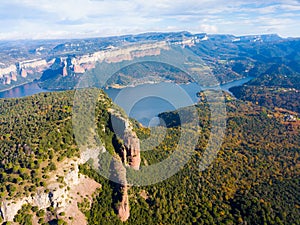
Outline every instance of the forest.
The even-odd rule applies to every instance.
[[[82,203],[78,206],[85,215],[89,224],[255,224],[300,224],[300,190],[299,185],[300,171],[299,162],[300,144],[299,127],[291,130],[267,108],[248,102],[226,98],[227,120],[226,133],[221,148],[212,164],[204,172],[198,169],[211,133],[210,107],[206,101],[201,101],[196,105],[201,131],[189,131],[200,138],[188,163],[175,175],[159,183],[147,186],[130,186],[129,191],[130,215],[129,220],[123,223],[119,220],[115,208],[117,193],[115,192],[116,184],[103,177],[87,163],[80,166],[80,172],[101,184],[101,189],[97,192],[91,205]],[[47,174],[51,171],[55,171],[57,163],[65,158],[77,157],[79,152],[72,128],[72,115],[74,95],[73,91],[45,93],[19,99],[0,99],[0,119],[1,123],[0,144],[0,161],[1,199],[14,199],[34,193],[37,187],[47,186]],[[177,114],[188,115],[190,108],[184,108],[177,111],[160,114],[160,118],[164,120],[168,128],[165,136],[160,136],[164,127],[158,127],[154,137],[149,130],[133,120],[134,128],[141,141],[151,136],[163,142],[150,151],[141,151],[142,162],[141,168],[154,164],[167,158],[176,148],[181,131],[181,125]],[[114,131],[110,130],[108,109],[114,106],[110,99],[101,90],[95,113],[98,127],[97,132],[109,152],[114,154]],[[31,218],[32,214],[43,216],[43,212],[25,205],[14,220],[20,224],[32,224]],[[141,148],[145,150],[152,147],[142,142]],[[64,224],[63,220],[56,220],[55,224]],[[48,224],[42,218],[39,224]]]
[[[300,107],[299,103],[300,95],[300,76],[299,69],[300,67],[299,62],[291,62],[288,66],[284,64],[274,65],[267,70],[261,73],[254,79],[241,86],[235,87],[230,88],[230,91],[238,98],[242,100],[250,101],[256,104],[273,109],[276,107],[287,109],[295,112],[300,113]]]

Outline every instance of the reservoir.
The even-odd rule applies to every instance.
[[[129,116],[137,120],[145,126],[154,126],[157,122],[157,115],[162,112],[171,111],[176,109],[194,104],[198,101],[197,92],[201,91],[201,87],[197,83],[182,84],[180,85],[172,83],[160,83],[156,84],[146,84],[133,87],[129,87],[121,89],[112,89],[114,88],[104,90],[113,101],[124,109]],[[49,92],[50,90],[41,89],[35,81],[31,83],[25,84],[3,92],[0,92],[0,98],[15,98],[28,96],[43,92]],[[219,86],[221,89],[228,92],[228,89],[234,86],[240,86],[254,78],[252,77],[248,77]]]

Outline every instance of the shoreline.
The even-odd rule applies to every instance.
[[[193,82],[180,83],[175,81],[167,80],[168,81],[163,81],[157,82],[151,81],[142,83],[138,83],[127,85],[123,85],[115,84],[103,87],[100,89],[106,90],[113,89],[120,90],[126,88],[132,88],[143,85],[152,85],[162,83],[173,83],[179,85],[188,85],[192,83]],[[49,89],[40,87],[38,80],[35,79],[35,80],[30,81],[21,83],[17,85],[12,86],[8,88],[6,88],[0,91],[0,94],[4,94],[3,93],[14,89],[28,84],[36,84],[41,91],[42,92],[54,92],[71,90],[75,90],[74,88],[64,89]],[[238,82],[244,79],[248,79],[250,80],[254,78],[255,77],[244,77],[239,79],[227,82],[227,83],[222,84],[218,85],[223,89],[222,87],[234,82]],[[227,89],[226,91],[232,94],[229,90],[229,88],[224,88]],[[239,86],[243,84],[236,84],[238,85],[233,85],[235,86]],[[245,83],[248,82],[247,80]]]
[[[4,89],[0,90],[0,93],[11,90],[18,87],[28,84],[35,82],[34,80],[32,81],[26,82],[15,85],[12,86]]]

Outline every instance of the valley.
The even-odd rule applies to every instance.
[[[300,224],[300,193],[299,184],[300,172],[299,67],[299,38],[282,38],[277,35],[258,35],[246,36],[195,34],[187,32],[168,33],[151,33],[101,38],[62,40],[6,42],[0,45],[0,73],[1,89],[11,89],[0,94],[0,224],[35,224],[93,224],[259,224]]]
[[[89,134],[84,132],[89,129],[81,128],[83,140],[74,139],[69,113],[73,110],[71,104],[74,95],[73,91],[63,92],[42,93],[21,99],[1,100],[1,111],[10,110],[9,114],[1,112],[1,162],[1,181],[2,199],[1,214],[5,220],[23,221],[27,218],[43,218],[43,222],[50,219],[73,223],[77,217],[68,208],[78,206],[85,216],[87,224],[121,224],[118,214],[118,202],[130,206],[130,216],[122,217],[129,224],[156,224],[160,222],[171,224],[179,222],[189,223],[216,224],[221,222],[235,224],[241,221],[260,221],[286,223],[287,221],[295,224],[299,222],[299,208],[297,208],[299,196],[299,126],[292,131],[271,111],[251,103],[230,99],[226,93],[227,121],[226,136],[216,159],[207,169],[201,172],[198,167],[200,160],[208,142],[208,135],[210,131],[209,105],[203,101],[196,105],[199,115],[199,120],[202,132],[193,131],[199,140],[191,158],[180,172],[162,182],[148,186],[130,186],[120,191],[118,184],[108,180],[97,172],[99,166],[105,169],[105,165],[97,163],[99,156],[108,152],[118,160],[125,159],[120,152],[122,141],[116,141],[117,135],[111,130],[109,109],[115,106],[102,91],[98,91],[99,101],[96,112],[99,120],[96,130],[106,150],[97,149],[92,142],[85,139]],[[172,153],[177,142],[176,133],[180,133],[180,127],[176,121],[176,112],[160,114],[168,128],[166,135],[158,146],[153,148],[150,142],[143,142],[150,136],[150,130],[133,121],[131,126],[141,141],[141,169],[164,159]],[[51,197],[54,204],[37,205],[44,213],[37,211],[31,200],[18,200],[27,196],[35,198],[37,192],[41,199],[36,201],[41,202],[42,196],[63,196],[67,199]],[[23,203],[31,205],[18,212],[18,216],[9,217],[5,208],[13,207],[16,211]],[[84,195],[79,191],[74,196],[74,190],[79,190],[83,182],[91,182],[89,196]],[[80,146],[84,146],[86,142],[93,151],[83,155]],[[128,192],[124,202],[118,193]],[[14,202],[20,201],[18,207],[9,204],[10,199]],[[163,128],[158,126],[154,135],[162,135],[159,130]],[[274,198],[274,189],[283,194]],[[92,186],[100,189],[92,195]],[[131,168],[125,166],[125,171],[130,174]],[[257,210],[252,214],[245,213],[249,210]],[[68,169],[70,165],[75,166],[75,170]],[[81,160],[76,159],[81,151]],[[283,193],[293,193],[290,197]],[[180,109],[189,111],[189,107]],[[260,198],[254,197],[259,193]],[[145,151],[148,147],[152,151]],[[23,188],[18,188],[21,183]]]

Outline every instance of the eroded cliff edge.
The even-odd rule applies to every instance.
[[[113,166],[115,171],[117,172],[118,181],[119,185],[118,190],[121,195],[120,201],[116,209],[119,217],[122,222],[127,221],[130,215],[130,210],[128,194],[128,190],[129,186],[127,182],[126,175],[126,166],[130,167],[135,170],[139,170],[140,166],[141,159],[140,154],[140,141],[133,129],[128,119],[123,117],[118,113],[111,111],[110,118],[112,128],[114,132],[117,136],[117,138],[121,140],[121,143],[116,150],[117,154],[116,159],[117,159]]]

